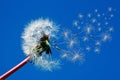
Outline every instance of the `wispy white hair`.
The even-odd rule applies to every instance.
[[[56,32],[58,32],[58,26],[54,23],[48,19],[44,19],[40,18],[41,19],[31,21],[25,28],[23,33],[22,36],[23,42],[22,44],[22,48],[24,52],[27,56],[31,56],[31,60],[37,65],[41,67],[42,69],[47,70],[52,70],[52,69],[57,67],[59,66],[59,62],[57,61],[52,60],[48,59],[44,59],[46,58],[43,56],[41,56],[45,58],[43,59],[41,58],[36,56],[34,52],[32,51],[38,43],[40,39],[40,38],[42,35],[44,33],[48,35],[50,36],[48,37],[55,37]]]

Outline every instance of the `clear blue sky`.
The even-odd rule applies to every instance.
[[[79,12],[85,13],[90,10],[97,8],[101,10],[105,8],[110,6],[116,9],[117,10],[115,14],[116,16],[113,21],[115,32],[112,34],[113,38],[111,42],[104,45],[100,55],[92,55],[88,56],[86,61],[82,65],[78,65],[71,63],[65,63],[60,70],[56,70],[52,72],[44,71],[42,71],[35,67],[33,64],[29,63],[23,67],[15,73],[8,78],[6,79],[9,80],[22,80],[20,79],[29,80],[79,80],[120,80],[120,46],[119,48],[120,42],[120,35],[119,37],[120,31],[120,11],[119,0],[68,0],[20,0],[1,0],[0,3],[0,54],[0,75],[1,75],[8,70],[17,64],[25,58],[25,56],[21,48],[21,42],[22,44],[21,36],[21,32],[22,34],[24,28],[27,23],[34,19],[38,19],[40,17],[49,18],[61,25],[66,27],[71,25],[72,21],[75,19]]]

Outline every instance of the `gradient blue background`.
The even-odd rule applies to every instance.
[[[58,0],[8,0],[1,0],[0,3],[0,75],[1,75],[8,70],[17,64],[25,58],[25,56],[21,48],[21,34],[26,24],[32,20],[37,19],[40,17],[49,18],[51,19],[62,26],[64,26],[67,28],[72,25],[72,21],[76,18],[79,12],[83,13],[92,10],[96,9],[96,8],[101,10],[110,6],[114,8],[117,10],[114,14],[116,15],[113,21],[115,30],[113,34],[113,38],[111,42],[104,45],[100,55],[93,54],[86,57],[86,61],[82,65],[78,65],[68,62],[63,62],[64,64],[61,69],[53,71],[53,72],[44,71],[40,70],[33,65],[33,64],[29,63],[23,67],[15,73],[8,78],[6,79],[9,80],[37,80],[120,80],[120,18],[119,10],[120,11],[119,5],[120,1],[118,0]]]

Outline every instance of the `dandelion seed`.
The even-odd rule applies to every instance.
[[[102,15],[105,16],[104,12]]]
[[[81,62],[81,63],[85,61],[84,54],[82,53],[77,54],[79,53],[75,53],[72,58],[72,61],[77,62],[75,61]]]
[[[91,26],[87,26],[86,29],[86,33],[89,34],[90,34],[93,28]]]
[[[81,29],[80,25],[79,27],[78,25],[78,30]]]
[[[74,21],[73,24],[74,26],[78,26],[78,21]]]
[[[69,54],[65,53],[60,57],[65,58],[69,57],[68,56],[68,55]]]
[[[97,13],[97,17],[100,17],[102,15],[98,14]]]
[[[109,7],[108,10],[110,13],[112,11],[112,7]]]
[[[101,31],[103,29],[100,27],[99,26],[98,31]]]
[[[109,30],[111,32],[114,30],[113,27],[110,27]]]
[[[98,40],[95,44],[96,46],[100,46],[101,44]]]
[[[79,59],[80,55],[79,54],[75,54],[72,59],[72,61],[77,61],[75,60]]]
[[[108,25],[110,23],[106,22],[105,21],[105,25]]]
[[[113,18],[114,16],[115,15],[111,14],[110,17]]]
[[[84,36],[83,39],[83,41],[88,41],[88,37]]]
[[[90,46],[87,46],[86,49],[88,51],[90,51],[91,47],[90,49]]]
[[[73,41],[72,39],[69,44],[70,47],[72,47],[75,43],[74,39]]]
[[[80,14],[77,16],[81,19],[84,17],[82,16],[84,15]]]
[[[90,12],[87,16],[88,16],[89,19],[91,16]]]
[[[65,38],[68,38],[68,32],[65,32],[63,33]]]
[[[95,12],[98,12],[98,9],[95,9]]]
[[[95,23],[96,21],[96,19],[94,17],[92,20],[92,23]]]
[[[104,34],[102,40],[102,41],[106,41],[110,39],[110,35],[108,34]]]
[[[101,52],[100,51],[100,49],[99,48],[95,48],[94,52],[97,53]]]
[[[96,24],[99,26],[102,24],[100,23]]]

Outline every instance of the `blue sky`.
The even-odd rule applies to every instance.
[[[48,18],[58,24],[60,24],[61,28],[69,28],[77,17],[79,13],[87,13],[95,9],[99,9],[99,10],[104,12],[104,8],[112,7],[116,9],[114,13],[115,17],[114,18],[111,22],[114,27],[115,30],[112,34],[112,41],[105,43],[102,47],[101,54],[97,55],[93,53],[87,53],[91,55],[86,56],[86,61],[81,65],[74,63],[69,62],[67,61],[63,61],[64,64],[63,64],[61,69],[56,70],[52,72],[46,71],[41,70],[35,67],[33,64],[29,63],[23,67],[15,73],[8,78],[6,79],[9,80],[22,80],[20,79],[29,80],[33,79],[40,80],[49,80],[47,79],[56,80],[66,80],[64,79],[71,80],[111,80],[115,79],[116,80],[120,80],[119,73],[120,75],[120,68],[119,70],[120,64],[120,57],[119,59],[120,53],[119,47],[120,41],[119,43],[120,39],[119,35],[120,33],[119,22],[120,24],[119,16],[120,18],[119,12],[120,10],[119,5],[119,1],[117,0],[106,1],[102,0],[98,1],[94,0],[83,0],[85,1],[79,0],[74,1],[64,0],[57,1],[55,0],[18,0],[14,0],[8,1],[10,0],[3,0],[5,1],[0,1],[0,27],[1,25],[0,34],[0,45],[1,43],[0,49],[1,53],[0,64],[0,75],[1,75],[24,59],[27,56],[25,56],[21,47],[22,39],[21,40],[21,35],[24,29],[25,25],[29,23],[32,20],[38,19],[39,17]]]

